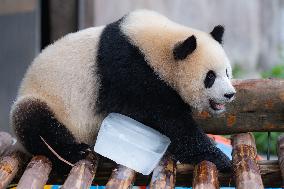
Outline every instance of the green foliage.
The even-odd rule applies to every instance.
[[[255,132],[254,134],[256,142],[256,145],[259,153],[265,154],[267,152],[268,142],[268,133],[259,132]],[[282,65],[277,65],[272,68],[271,70],[263,72],[262,75],[263,78],[284,78],[284,64],[280,64]],[[271,139],[270,150],[271,154],[275,155],[276,153],[276,145],[278,136],[282,134],[283,133],[277,132],[271,132]]]
[[[258,153],[262,154],[266,154],[267,153],[268,143],[268,133],[266,132],[255,132],[253,133],[256,141],[256,145],[257,147]],[[266,71],[262,73],[261,74],[263,78],[284,78],[284,64],[274,66],[271,70]],[[270,152],[272,155],[276,155],[276,145],[278,136],[282,134],[283,133],[277,132],[271,132],[270,147]],[[242,78],[242,77],[245,73],[245,71],[240,64],[235,64],[233,68],[233,74],[234,78]]]
[[[266,132],[255,132],[253,133],[256,141],[256,144],[258,153],[262,154],[266,154],[267,153],[268,143],[268,133]],[[270,154],[275,155],[276,155],[276,150],[277,138],[282,134],[279,132],[271,132],[270,136]]]
[[[235,64],[232,70],[233,78],[240,78],[244,75],[245,71],[240,64]]]
[[[265,78],[284,78],[284,64],[280,64],[282,65],[277,65],[275,66],[270,70],[262,73],[262,77]]]

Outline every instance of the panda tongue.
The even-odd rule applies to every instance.
[[[216,108],[220,110],[220,109],[224,109],[224,104],[216,104],[218,103],[215,104]]]

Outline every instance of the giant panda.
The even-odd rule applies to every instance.
[[[203,160],[207,160],[216,164],[218,169],[222,171],[228,171],[232,168],[230,161],[210,140],[198,126],[191,115],[193,110],[208,110],[214,114],[222,113],[225,109],[225,103],[232,101],[236,92],[230,81],[232,77],[232,70],[228,59],[222,47],[223,27],[218,25],[209,33],[204,32],[178,24],[155,12],[148,10],[137,10],[129,13],[117,21],[102,27],[94,27],[70,34],[50,45],[39,54],[27,70],[19,89],[17,98],[11,109],[11,125],[19,141],[28,153],[47,155],[61,170],[66,164],[58,160],[57,156],[52,152],[49,147],[68,162],[74,163],[86,157],[95,141],[102,121],[109,113],[114,112],[128,116],[142,123],[155,129],[170,138],[171,144],[168,150],[173,156],[175,160],[184,163],[197,163]]]

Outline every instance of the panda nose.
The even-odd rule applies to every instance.
[[[229,99],[230,99],[236,94],[234,93],[228,93],[224,94],[224,97],[228,98]]]

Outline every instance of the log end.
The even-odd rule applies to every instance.
[[[203,161],[201,162],[195,166],[194,171],[193,188],[198,189],[204,188],[211,189],[215,189],[219,188],[218,173],[218,171],[216,165],[209,161]]]

